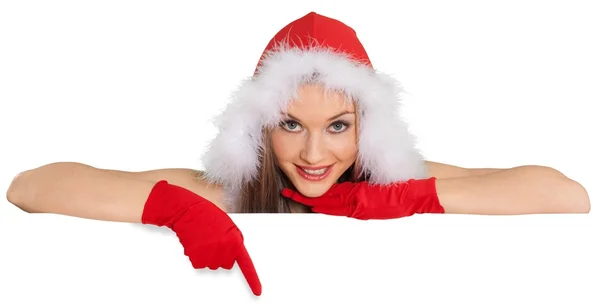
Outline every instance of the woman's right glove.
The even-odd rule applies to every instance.
[[[164,180],[156,183],[150,193],[145,205],[142,216],[142,223],[168,227],[175,232],[194,268],[198,269],[207,268],[215,270],[220,267],[230,270],[236,261],[254,294],[258,296],[262,293],[262,287],[253,263],[245,247],[242,233],[227,214],[211,202],[196,194],[182,187],[170,184]]]

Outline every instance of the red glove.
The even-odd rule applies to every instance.
[[[345,216],[362,220],[375,219],[391,219],[410,216],[416,213],[445,213],[444,209],[440,203],[436,192],[435,177],[418,180],[411,179],[406,182],[398,183],[391,185],[376,185],[365,182],[347,182],[336,184],[322,196],[313,198],[306,197],[299,193],[286,188],[282,191],[282,195],[299,203],[312,207],[313,212],[332,215]]]
[[[155,184],[145,204],[142,216],[142,223],[168,227],[175,232],[184,248],[184,253],[190,260],[195,269],[209,268],[214,271],[220,267],[229,270],[237,262],[253,293],[258,296],[262,293],[262,287],[253,263],[244,245],[242,233],[227,214],[211,202],[184,188],[171,184],[163,180]]]

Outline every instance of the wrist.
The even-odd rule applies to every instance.
[[[155,184],[149,194],[144,207],[141,220],[143,224],[152,224],[158,226],[166,226],[172,229],[175,222],[181,218],[191,207],[208,201],[198,195],[182,187],[168,183],[166,180],[161,180]]]
[[[405,201],[415,204],[419,204],[418,213],[445,213],[445,208],[441,205],[437,189],[437,177],[431,177],[426,179],[411,179],[407,182],[408,184]]]

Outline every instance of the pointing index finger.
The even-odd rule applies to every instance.
[[[240,269],[252,291],[256,296],[260,296],[262,292],[262,286],[255,268],[253,263],[245,246],[242,244],[241,250],[240,254],[236,260]]]

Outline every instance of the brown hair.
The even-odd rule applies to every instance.
[[[291,207],[292,201],[285,198],[279,195],[283,188],[292,188],[291,184],[286,177],[277,166],[273,152],[271,148],[271,142],[270,131],[266,130],[264,134],[263,143],[259,153],[259,169],[258,176],[243,186],[236,206],[241,213],[291,213]]]

